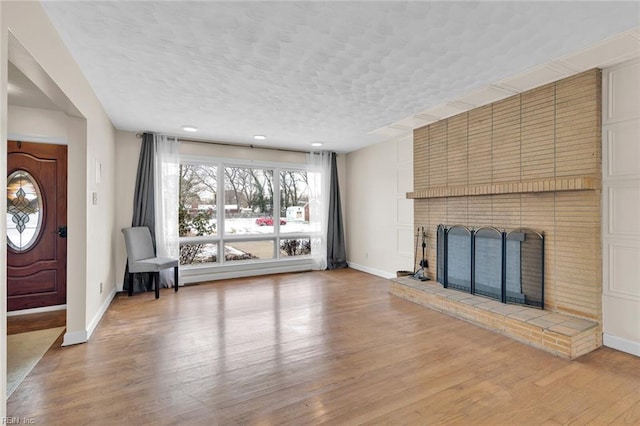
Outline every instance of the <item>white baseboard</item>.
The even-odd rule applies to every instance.
[[[7,312],[7,317],[39,313],[56,311],[58,310],[62,310],[66,309],[67,305],[66,304],[62,305],[59,305],[43,307],[36,308],[26,309],[15,311]]]
[[[87,332],[87,340],[90,338],[105,313],[109,307],[116,294],[116,288],[113,286],[111,291],[90,323]]]
[[[608,347],[618,350],[640,357],[640,342],[628,340],[623,338],[611,335],[605,333],[603,336],[603,344]]]
[[[84,343],[88,341],[87,332],[85,331],[80,331],[78,332],[66,332],[64,336],[62,346],[66,346]]]
[[[84,343],[88,341],[91,336],[110,305],[110,304],[115,297],[117,292],[114,286],[111,291],[90,323],[88,329],[83,331],[69,332],[65,333],[62,346],[66,346]]]
[[[392,273],[385,271],[354,263],[350,262],[347,262],[350,268],[354,269],[374,275],[384,278],[389,279],[396,277],[396,273]]]

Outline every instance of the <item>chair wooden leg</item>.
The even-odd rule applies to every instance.
[[[159,272],[154,272],[153,275],[153,279],[155,282],[155,298],[158,299],[159,297],[160,279]]]
[[[177,266],[175,267],[174,268],[174,289],[176,293],[178,290],[178,283],[179,277],[178,266]]]
[[[133,292],[133,282],[134,284],[133,273],[128,272],[128,295],[129,297],[132,296]]]

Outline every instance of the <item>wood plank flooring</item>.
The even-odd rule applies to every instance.
[[[486,425],[591,424],[640,424],[640,359],[605,347],[573,361],[566,361],[485,330],[389,295],[389,281],[353,270],[340,270],[268,276],[224,281],[163,291],[158,301],[150,294],[116,297],[88,344],[63,348],[53,346],[7,402],[7,416],[34,418],[35,424],[66,425],[279,424],[299,425],[332,424],[481,424]]]

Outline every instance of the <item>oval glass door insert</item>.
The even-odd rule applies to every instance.
[[[7,177],[7,242],[9,247],[15,251],[20,252],[27,251],[37,240],[42,230],[42,220],[44,207],[40,188],[36,181],[31,174],[24,170],[16,170]]]

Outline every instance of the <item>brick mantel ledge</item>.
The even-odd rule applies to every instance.
[[[412,199],[441,198],[451,197],[474,196],[521,193],[527,193],[569,191],[597,190],[601,189],[601,178],[590,176],[572,176],[570,177],[563,177],[512,182],[506,182],[491,184],[485,184],[441,187],[415,191],[406,193],[406,199]]]

